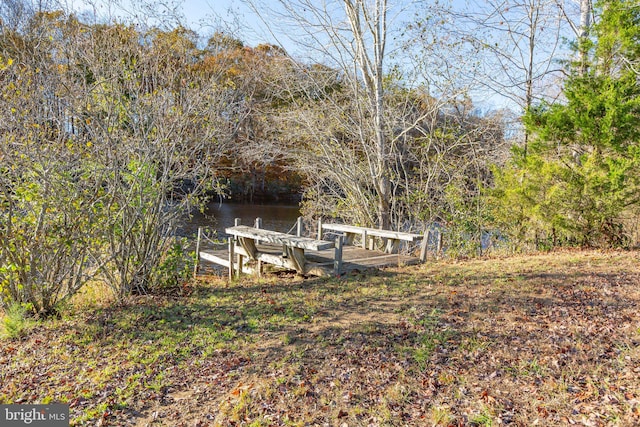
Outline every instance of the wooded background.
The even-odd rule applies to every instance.
[[[422,232],[433,226],[446,232],[448,256],[473,256],[483,252],[483,241],[510,251],[549,249],[560,246],[631,247],[638,241],[639,113],[640,8],[638,1],[495,0],[465,4],[417,1],[396,3],[385,0],[275,1],[269,6],[246,2],[269,26],[287,28],[309,57],[294,57],[278,44],[246,45],[240,34],[219,28],[202,35],[180,23],[179,15],[146,21],[138,18],[79,14],[54,1],[9,0],[0,5],[0,297],[5,306],[15,301],[29,305],[36,312],[48,312],[91,280],[102,280],[121,296],[181,280],[185,246],[172,235],[178,220],[213,196],[248,201],[281,200],[299,194],[306,218],[324,217],[359,225]],[[488,109],[479,99],[502,104]]]

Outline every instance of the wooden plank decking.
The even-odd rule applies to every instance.
[[[240,220],[236,219],[235,226],[226,228],[225,232],[231,236],[226,249],[204,249],[201,245],[201,235],[199,230],[197,246],[198,260],[207,261],[227,269],[231,278],[242,273],[262,273],[265,268],[282,268],[293,270],[302,275],[331,276],[339,276],[354,271],[360,271],[395,266],[417,264],[425,261],[425,250],[428,239],[421,235],[340,224],[324,224],[318,220],[317,239],[302,236],[302,220],[298,218],[296,235],[263,229],[260,218],[256,218],[255,227],[240,225]],[[412,243],[422,239],[420,258],[399,253],[401,241]],[[323,240],[323,230],[339,232],[334,240]],[[360,236],[360,246],[353,246],[356,236]],[[385,246],[384,250],[376,250],[380,243]],[[194,268],[194,275],[198,271],[199,261]]]
[[[355,271],[363,271],[402,265],[412,265],[419,264],[421,260],[417,257],[397,254],[391,254],[380,251],[373,251],[354,246],[344,246],[341,273],[346,274]],[[320,267],[324,267],[328,270],[332,269],[334,265],[334,253],[333,249],[316,251],[312,250],[305,250],[305,255],[308,260]],[[219,249],[217,250],[210,249],[201,251],[200,252],[201,259],[214,263],[221,267],[229,269],[229,254],[227,249]],[[276,255],[280,255],[283,247],[265,244],[261,244],[256,246],[259,251]],[[254,266],[246,263],[243,267],[243,273],[250,273],[254,272]],[[237,264],[234,269],[238,269]]]

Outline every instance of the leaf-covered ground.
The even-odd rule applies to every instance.
[[[640,425],[640,252],[563,252],[545,255],[459,262],[440,262],[339,279],[302,279],[291,275],[245,280],[230,284],[214,279],[197,283],[181,296],[141,296],[115,308],[87,307],[75,309],[63,319],[41,323],[23,339],[0,341],[0,403],[32,403],[65,402],[71,405],[72,425],[231,426],[467,426]]]

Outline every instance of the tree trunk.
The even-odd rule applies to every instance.
[[[391,220],[391,185],[389,177],[388,145],[385,134],[384,111],[384,75],[383,64],[385,55],[386,39],[386,22],[387,0],[376,0],[374,10],[367,10],[367,6],[363,0],[344,0],[346,13],[355,39],[356,49],[355,57],[366,87],[374,115],[375,151],[374,168],[378,214],[378,227],[383,228],[389,228]],[[372,44],[370,51],[366,48],[367,41],[361,19],[361,13],[364,13],[366,27],[371,32]]]
[[[584,43],[589,33],[591,17],[591,0],[580,0],[580,24],[578,38],[579,36],[580,74],[585,75],[588,70],[588,66],[587,49]]]

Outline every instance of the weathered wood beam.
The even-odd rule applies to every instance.
[[[196,246],[196,250],[195,254],[196,254],[193,273],[193,277],[196,278],[199,271],[200,263],[200,248],[202,233],[202,227],[198,227],[197,239]]]
[[[302,217],[298,217],[296,223],[296,236],[298,237],[302,237],[303,227],[303,219]]]
[[[235,239],[231,237],[228,242],[229,249],[228,266],[229,280],[232,280],[234,276],[234,259]]]
[[[204,252],[200,252],[200,256],[203,260],[217,264],[222,266],[226,268],[230,268],[233,272],[237,271],[240,267],[235,263],[231,262],[226,258],[219,257],[215,255]],[[246,265],[243,265],[242,268],[244,273],[249,273],[253,270]],[[233,274],[229,276],[233,279]]]
[[[396,239],[390,239],[392,238],[388,239],[387,240],[384,252],[386,253],[393,254],[398,253],[400,242],[400,240]]]
[[[431,234],[431,232],[429,229],[424,235],[424,236],[421,243],[421,247],[420,256],[419,258],[421,263],[425,263],[427,258],[428,249],[428,245]]]
[[[283,244],[292,247],[315,250],[317,251],[327,249],[333,248],[334,244],[333,242],[321,240],[315,240],[311,238],[303,237],[299,237],[283,233],[268,230],[258,229],[246,226],[235,226],[225,229],[225,233],[239,237],[243,237],[256,240],[260,242],[265,242],[275,244]]]
[[[334,259],[333,270],[334,276],[338,277],[341,275],[343,255],[343,241],[344,237],[339,235],[336,239],[334,253]]]
[[[306,259],[304,253],[304,249],[300,248],[287,246],[287,254],[288,258],[292,260],[294,263],[296,271],[300,274],[304,274],[305,272]]]
[[[253,260],[254,259],[256,259],[257,250],[255,242],[255,240],[253,239],[242,237],[238,238],[240,245],[244,251],[244,255],[248,257]]]
[[[281,257],[282,256],[266,253],[259,253],[257,257],[260,261],[280,267],[289,269],[296,270],[296,266],[294,262],[290,259]]]
[[[414,242],[421,239],[424,236],[417,234],[372,228],[362,227],[344,224],[335,224],[329,223],[327,224],[322,224],[323,229],[348,233],[363,234],[366,230],[366,234],[370,236],[395,239]]]

